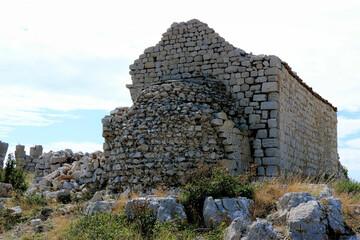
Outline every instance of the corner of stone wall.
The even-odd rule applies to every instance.
[[[240,110],[240,130],[249,130],[251,134],[250,138],[252,157],[258,166],[257,173],[259,178],[277,176],[280,171],[280,166],[279,143],[278,139],[279,129],[278,121],[279,77],[281,66],[281,59],[275,56],[257,55],[253,55],[246,60],[241,62],[243,68],[238,81],[234,81],[230,80],[230,91],[232,95],[237,101],[236,105]]]

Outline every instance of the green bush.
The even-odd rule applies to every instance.
[[[249,198],[253,198],[254,192],[254,188],[250,185],[251,175],[247,176],[235,176],[227,169],[222,161],[219,161],[215,167],[207,166],[200,167],[198,168],[188,175],[189,177],[183,182],[185,182],[184,186],[180,187],[179,201],[184,205],[186,213],[190,222],[201,224],[202,222],[202,214],[203,204],[206,197],[211,196],[214,198],[233,197],[239,197],[241,196]]]
[[[12,215],[10,212],[10,210],[4,208],[0,208],[0,234],[11,229],[13,226],[19,223],[23,222],[23,220],[21,216],[19,215]]]
[[[131,215],[129,215],[129,219],[131,223],[132,222],[134,227],[139,231],[144,238],[149,238],[153,233],[154,227],[156,223],[156,218],[155,213],[151,210],[150,205],[151,204],[147,201],[143,202],[134,202],[134,203],[130,208]]]
[[[71,224],[70,228],[65,235],[64,239],[74,240],[83,239],[95,240],[100,239],[110,239],[114,240],[121,239],[135,239],[136,233],[135,231],[129,231],[132,229],[126,227],[127,218],[124,213],[120,214],[110,214],[99,212],[92,216],[83,215],[76,223]]]
[[[26,182],[26,175],[21,169],[17,168],[16,167],[16,162],[12,154],[10,154],[9,153],[7,162],[5,167],[0,173],[0,182],[8,183],[12,184],[12,185],[15,190],[16,191],[21,193],[25,192],[28,187],[28,185]]]
[[[347,180],[343,181],[340,181],[336,184],[335,189],[338,192],[343,193],[354,194],[352,195],[360,194],[360,183],[356,181],[352,180]]]

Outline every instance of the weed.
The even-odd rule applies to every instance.
[[[136,236],[135,232],[131,233],[130,229],[125,227],[126,225],[127,218],[125,214],[109,214],[98,212],[91,216],[84,215],[77,221],[71,225],[69,230],[64,235],[64,239],[70,239],[68,240],[77,239],[113,239],[113,240],[120,239],[131,239],[130,236],[132,235]]]
[[[360,194],[360,183],[353,180],[347,180],[343,181],[339,181],[335,186],[335,191],[341,193],[346,193],[355,195]]]
[[[16,192],[22,193],[25,192],[28,187],[28,185],[26,181],[26,175],[21,169],[17,168],[16,167],[16,161],[11,153],[10,155],[9,153],[5,168],[0,172],[0,182],[9,183],[12,185]]]
[[[201,224],[203,220],[202,217],[202,212],[204,201],[207,196],[212,196],[213,198],[234,197],[241,196],[249,198],[253,198],[254,190],[252,186],[247,181],[251,178],[240,176],[234,176],[221,160],[215,167],[207,166],[200,166],[189,174],[189,177],[184,180],[184,186],[180,187],[179,202],[183,204],[187,215],[190,222],[193,223]]]
[[[129,219],[133,224],[136,229],[138,229],[141,234],[144,238],[149,238],[153,233],[154,227],[156,223],[156,218],[155,214],[151,208],[150,207],[150,203],[147,201],[142,202],[138,201],[136,201],[130,206],[130,210],[131,214],[129,215]]]

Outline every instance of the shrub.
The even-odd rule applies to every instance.
[[[0,173],[1,173],[0,177],[0,181],[6,183],[11,183],[16,192],[21,192],[21,193],[25,192],[28,187],[28,185],[26,182],[26,175],[21,169],[17,168],[16,167],[16,162],[12,154],[10,154],[9,153],[7,162],[5,167]]]
[[[135,228],[139,231],[144,238],[148,238],[152,236],[153,232],[156,222],[156,218],[155,214],[150,207],[150,203],[147,201],[142,202],[138,201],[139,202],[134,202],[134,203],[130,208],[131,215],[129,217],[129,221],[133,223]]]
[[[186,213],[190,222],[201,224],[202,222],[202,210],[205,198],[208,196],[212,196],[214,198],[233,197],[237,197],[241,196],[249,198],[253,198],[254,190],[250,184],[251,174],[243,176],[236,176],[232,174],[228,168],[226,168],[224,162],[218,160],[218,164],[214,167],[208,166],[199,167],[190,173],[188,178],[184,180],[185,184],[180,188],[179,201],[184,205]]]
[[[20,215],[12,215],[10,212],[10,210],[4,208],[0,208],[0,234],[11,229],[13,226],[23,221]]]
[[[335,186],[335,190],[340,193],[346,193],[355,195],[356,194],[360,194],[360,183],[356,181],[352,180],[347,180],[343,181],[339,181]]]
[[[98,212],[91,216],[84,215],[76,222],[71,225],[69,230],[65,234],[64,239],[70,239],[68,240],[77,239],[91,239],[95,240],[100,239],[114,239],[112,240],[121,239],[131,239],[129,235],[136,234],[131,232],[125,228],[126,224],[126,218],[125,214],[110,214]]]

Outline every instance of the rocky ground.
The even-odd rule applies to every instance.
[[[206,198],[203,209],[204,228],[215,228],[226,222],[228,226],[224,231],[220,239],[227,239],[231,240],[240,239],[244,240],[259,239],[360,239],[346,224],[343,218],[341,201],[333,195],[335,191],[325,185],[313,185],[306,185],[306,188],[316,190],[318,194],[306,192],[294,192],[286,193],[276,201],[276,209],[263,218],[254,218],[254,201],[243,197],[215,199],[211,197]],[[163,197],[155,197],[160,193],[154,190],[153,195],[134,196],[128,191],[121,194],[112,194],[108,191],[104,190],[95,193],[91,199],[81,204],[73,202],[66,204],[61,203],[58,195],[43,194],[52,203],[42,207],[34,214],[33,218],[15,226],[9,231],[2,235],[0,239],[15,239],[19,238],[28,239],[37,236],[46,236],[46,232],[53,231],[55,222],[61,217],[69,220],[78,218],[79,214],[92,216],[97,212],[111,213],[116,209],[122,208],[130,218],[138,214],[134,207],[140,204],[148,204],[158,223],[187,219],[183,206],[179,203],[176,191],[161,193]],[[20,216],[24,213],[20,206],[9,207],[11,192],[11,186],[1,183],[0,192],[2,196],[2,203],[1,208],[8,210],[12,216]],[[195,239],[209,239],[200,234]]]

